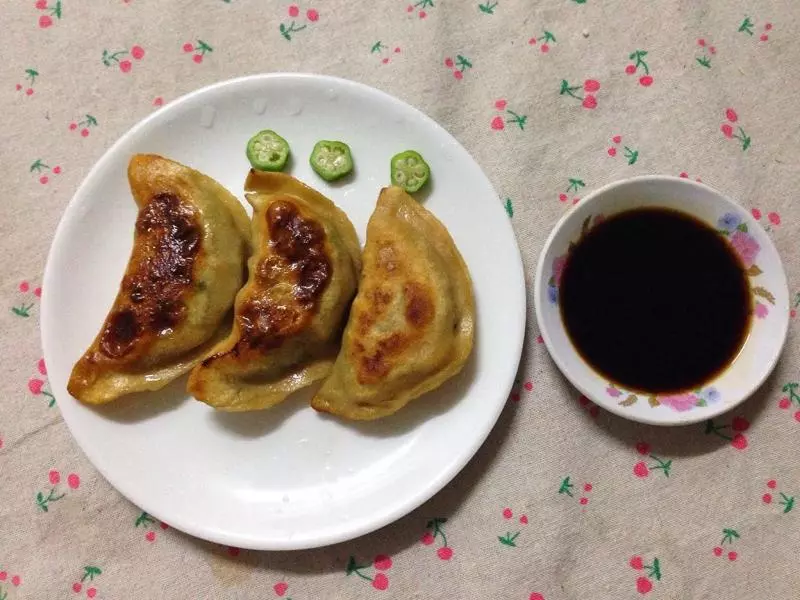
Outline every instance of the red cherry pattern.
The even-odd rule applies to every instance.
[[[740,433],[737,433],[731,441],[731,445],[738,450],[745,450],[748,446],[748,442],[747,437]]]
[[[539,39],[545,40],[539,45],[539,49],[542,54],[547,54],[551,48],[548,42],[555,42],[555,38],[552,33],[544,30]],[[539,40],[535,37],[530,37],[527,43],[531,46],[536,46]]]
[[[635,583],[637,591],[641,594],[647,594],[653,589],[653,585],[651,578],[657,581],[661,578],[660,564],[658,558],[654,558],[651,564],[646,564],[642,556],[635,555],[629,561],[629,566],[635,571],[645,573],[636,578]]]
[[[652,590],[653,586],[651,581],[646,577],[639,577],[636,581],[636,588],[639,593],[644,595],[648,593]]]
[[[392,566],[392,559],[387,555],[382,554],[375,557],[373,563],[374,568],[378,570],[383,571],[389,570]]]
[[[197,43],[185,42],[182,46],[182,51],[185,53],[192,53],[192,59],[194,63],[199,64],[203,62],[205,55],[214,51],[210,45],[202,40],[197,40]]]
[[[650,73],[649,65],[647,63],[644,58],[648,53],[647,51],[639,50],[635,50],[628,58],[635,61],[635,63],[627,63],[623,71],[628,75],[635,75],[640,69],[644,72],[639,78],[639,84],[644,87],[652,86],[654,79]]]
[[[505,129],[506,124],[517,125],[520,130],[524,130],[527,119],[527,115],[521,115],[508,108],[508,102],[504,99],[499,99],[494,102],[494,108],[499,111],[503,112],[509,117],[505,118],[501,115],[497,115],[491,120],[490,125],[493,130],[498,131]]]
[[[463,80],[465,72],[473,66],[468,59],[461,55],[457,55],[456,60],[450,57],[446,57],[444,61],[445,67],[452,72],[453,77],[457,80]]]
[[[372,585],[375,589],[380,590],[386,590],[389,586],[389,580],[387,576],[382,573],[378,573],[372,580]]]
[[[571,86],[567,80],[562,80],[559,95],[566,96],[579,100],[584,108],[592,110],[598,106],[597,98],[595,94],[600,90],[600,82],[594,79],[586,79],[582,85]]]
[[[392,566],[392,559],[387,555],[377,555],[374,559],[372,565],[375,571],[372,577],[364,573],[369,567],[369,565],[359,565],[353,556],[350,557],[346,570],[347,575],[355,574],[359,578],[370,583],[372,587],[382,591],[388,589],[389,585],[389,579],[387,575],[381,571],[388,571]],[[278,596],[283,596],[288,588],[288,585],[284,582],[277,584],[273,588]]]
[[[777,497],[768,491],[762,495],[761,500],[763,504],[770,505],[775,501],[779,508],[781,508],[783,514],[791,512],[795,506],[795,496],[791,496],[777,489],[778,484],[775,479],[771,479],[766,482],[766,487],[778,495]]]
[[[686,172],[681,172],[679,175],[680,178],[687,179],[689,178],[689,174]],[[699,177],[694,180],[698,182],[702,182],[702,181]]]
[[[596,419],[599,415],[599,406],[593,403],[589,398],[582,394],[578,397],[578,401],[581,407],[586,410],[591,418]],[[573,198],[573,204],[577,203],[580,198]]]
[[[422,544],[428,546],[432,545],[440,537],[443,545],[436,550],[438,557],[442,560],[450,560],[453,555],[453,549],[449,547],[446,535],[443,527],[447,520],[446,518],[437,518],[430,519],[426,525],[426,530],[421,539]]]
[[[20,575],[16,574],[11,576],[10,582],[13,586],[18,587],[22,584],[22,579]],[[9,580],[9,573],[4,570],[0,570],[0,582],[4,582]],[[2,588],[0,588],[0,591],[2,591]]]
[[[714,435],[728,441],[732,447],[738,450],[745,450],[749,445],[749,441],[747,437],[743,432],[750,428],[750,423],[745,418],[738,416],[733,419],[730,425],[727,424],[717,425],[711,419],[706,422],[705,433]]]
[[[453,555],[453,551],[451,547],[441,547],[437,550],[437,554],[440,559],[446,561],[451,559]]]

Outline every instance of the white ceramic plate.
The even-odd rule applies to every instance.
[[[514,234],[497,194],[477,163],[453,137],[424,114],[389,95],[357,83],[314,75],[278,74],[235,79],[196,91],[166,106],[131,129],[98,161],[71,201],[56,232],[45,272],[42,312],[43,347],[51,383],[64,418],[81,448],[110,483],[139,507],[181,531],[219,543],[253,549],[296,549],[320,546],[350,539],[388,524],[417,507],[448,483],[476,452],[492,428],[511,390],[521,351],[526,315],[522,265]],[[72,366],[96,335],[115,296],[130,253],[136,212],[126,178],[127,160],[136,152],[158,153],[209,174],[239,197],[248,168],[244,147],[250,135],[263,128],[273,128],[289,141],[295,158],[289,171],[331,198],[348,213],[362,240],[380,188],[387,184],[390,156],[408,148],[420,150],[432,169],[432,185],[423,198],[426,206],[447,226],[467,263],[473,279],[478,314],[475,351],[461,375],[389,419],[355,425],[318,414],[308,406],[309,392],[301,392],[274,409],[258,413],[222,414],[187,396],[183,377],[159,393],[139,394],[93,410],[71,398],[65,388]],[[340,184],[327,184],[313,173],[306,159],[318,139],[340,139],[352,146],[356,175]]]
[[[662,176],[644,176],[613,183],[593,192],[560,220],[551,233],[540,256],[535,279],[534,303],[539,325],[548,350],[561,371],[579,390],[593,401],[619,416],[654,425],[682,425],[710,419],[735,407],[749,397],[763,382],[775,367],[786,340],[789,321],[789,298],[786,278],[778,252],[769,236],[748,211],[709,186],[679,178]],[[568,258],[569,243],[578,241],[585,225],[590,228],[601,218],[634,208],[652,206],[676,209],[692,215],[720,232],[729,242],[748,271],[754,314],[748,336],[739,353],[728,367],[699,389],[678,394],[654,395],[635,393],[612,384],[589,366],[573,347],[562,321],[558,303],[559,278]],[[636,282],[631,282],[630,291],[646,301],[647,290],[637,289]]]

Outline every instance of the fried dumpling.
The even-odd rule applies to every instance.
[[[231,309],[236,293],[243,284],[249,248],[249,223],[244,207],[233,195],[211,178],[181,164],[156,155],[134,155],[129,163],[128,177],[133,196],[138,208],[132,252],[114,304],[94,342],[75,365],[68,383],[68,390],[76,399],[93,404],[105,403],[127,393],[159,389],[193,367],[229,330]]]
[[[354,420],[371,420],[391,415],[412,400],[437,387],[460,371],[471,353],[474,335],[474,304],[471,281],[466,265],[445,227],[426,209],[399,187],[382,189],[368,226],[361,278],[345,330],[341,350],[331,373],[312,400],[314,409]]]
[[[188,390],[198,399],[218,409],[233,411],[243,411],[269,408],[285,399],[290,393],[325,377],[329,372],[337,353],[347,312],[355,293],[361,266],[360,247],[355,230],[346,215],[327,198],[284,173],[251,171],[245,184],[246,198],[253,207],[252,233],[254,252],[248,262],[249,279],[236,298],[233,331],[191,373]]]

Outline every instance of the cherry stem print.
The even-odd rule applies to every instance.
[[[740,538],[740,534],[736,530],[729,528],[723,528],[723,537],[720,543],[722,545],[729,543],[733,543],[734,540]]]
[[[123,57],[129,54],[128,50],[124,50],[113,52],[103,49],[102,60],[103,64],[107,67],[113,66],[115,64],[119,64],[122,56]]]
[[[511,547],[516,547],[515,540],[521,532],[517,531],[516,533],[512,534],[508,531],[505,536],[498,536],[498,540],[499,540],[501,544]]]
[[[731,135],[726,134],[727,137],[732,137],[740,141],[742,145],[742,150],[745,151],[748,149],[751,144],[751,137],[747,136],[745,132],[741,126],[739,126],[736,133],[732,133]]]
[[[26,78],[30,83],[31,87],[34,84],[36,79],[39,75],[38,71],[35,70],[35,69],[29,68],[25,70]]]
[[[554,43],[557,41],[554,35],[550,31],[544,30],[543,31],[539,39],[542,43],[539,49],[543,53],[549,52],[550,48],[549,43]],[[529,45],[533,46],[537,44],[537,38],[531,37],[528,41]]]
[[[710,57],[706,54],[706,50],[712,55],[716,54],[716,48],[712,45],[709,46],[704,38],[697,39],[697,45],[703,48],[703,56],[696,58],[697,63],[706,68],[709,69],[711,68],[711,61]]]
[[[565,94],[577,99],[583,100],[583,96],[576,95],[575,91],[582,89],[582,86],[570,86],[567,80],[561,80],[560,96]]]
[[[584,108],[589,109],[593,109],[597,107],[597,101],[595,94],[600,88],[600,82],[596,80],[590,79],[585,80],[584,85],[571,86],[568,81],[562,79],[560,87],[559,95],[565,95],[580,100]],[[583,90],[584,94],[580,96],[576,91]]]
[[[350,575],[354,573],[360,577],[368,581],[372,581],[372,578],[360,572],[360,570],[365,569],[369,567],[369,565],[358,565],[355,560],[353,556],[350,556],[346,570],[347,575]]]
[[[49,170],[50,166],[44,163],[41,159],[37,159],[29,168],[29,172],[34,173],[32,172],[41,173],[44,169]]]
[[[639,155],[638,151],[632,149],[627,146],[624,146],[624,156],[628,161],[628,165],[632,165],[636,163]]]
[[[754,35],[753,28],[754,24],[751,20],[749,16],[746,16],[745,18],[738,28],[738,32],[746,33],[751,36]]]
[[[780,505],[784,506],[783,513],[785,514],[789,512],[793,509],[795,501],[795,496],[788,496],[782,492],[780,492],[781,499]]]
[[[579,179],[575,178],[568,178],[569,185],[565,191],[568,193],[573,192],[578,192],[580,188],[582,188],[586,186],[585,182]]]
[[[373,578],[361,572],[364,569],[369,568],[369,565],[358,565],[354,557],[350,555],[346,569],[346,575],[356,574],[360,578],[371,582],[373,587],[379,590],[386,590],[389,585],[388,577],[382,573],[376,573]]]
[[[89,114],[86,114],[84,120],[81,120],[78,124],[79,127],[94,127],[98,125],[96,118]]]
[[[205,55],[207,53],[213,52],[213,48],[208,44],[202,40],[198,39],[196,44],[193,50],[201,55]]]
[[[84,582],[88,579],[89,582],[93,581],[95,576],[101,575],[102,571],[99,567],[91,566],[84,566],[84,573],[80,581]]]
[[[38,492],[36,496],[36,503],[40,509],[44,512],[49,512],[48,503],[60,500],[67,494],[63,493],[57,496],[55,486],[49,492],[46,498],[42,492]]]
[[[742,432],[749,428],[749,423],[744,419],[740,417],[735,417],[733,421],[733,425],[715,425],[713,420],[709,419],[706,423],[705,434],[712,434],[729,441],[733,447],[739,450],[745,449],[748,444],[746,436]],[[731,435],[723,431],[731,428],[738,433]]]
[[[504,207],[510,219],[512,216],[513,218],[514,212],[512,201],[510,198],[505,198]]]
[[[150,516],[147,512],[142,512],[135,521],[135,527],[143,526],[146,527],[150,525],[155,523],[155,519]]]
[[[279,26],[279,30],[282,36],[288,41],[292,41],[292,34],[301,31],[308,26],[304,24],[297,27],[295,21],[292,21],[288,27],[282,23]]]
[[[11,311],[16,315],[27,319],[30,315],[30,309],[34,306],[34,302],[26,305],[23,301],[19,306],[12,306]]]
[[[431,530],[434,540],[441,536],[442,540],[443,547],[448,547],[447,539],[445,534],[441,526],[447,522],[447,518],[434,518],[426,523],[426,529]]]
[[[570,481],[570,476],[566,476],[562,481],[559,489],[557,494],[565,494],[570,497],[573,497],[571,490],[574,486]]]
[[[456,56],[455,65],[462,73],[468,69],[472,68],[473,66],[469,59],[460,54]]]
[[[791,403],[796,403],[800,406],[800,394],[798,394],[798,388],[800,388],[800,383],[794,382],[789,382],[783,386],[782,391],[787,393],[789,399]],[[800,293],[798,296],[798,301],[800,301]]]
[[[649,52],[642,50],[636,50],[629,55],[629,59],[636,61],[634,62],[635,71],[642,67],[646,75],[649,75],[650,72],[647,63],[643,59]]]
[[[433,0],[420,0],[412,6],[416,8],[424,9],[429,7],[432,8],[434,7],[434,3]]]
[[[738,126],[738,132],[734,134],[733,126],[730,124],[738,122],[738,116],[735,110],[729,108],[725,110],[726,122],[721,125],[721,130],[724,136],[730,139],[734,138],[740,141],[742,145],[742,151],[746,151],[751,144],[751,139],[744,131],[741,126]]]
[[[658,558],[654,558],[653,563],[649,565],[645,564],[643,565],[644,569],[649,577],[654,578],[658,581],[660,581],[661,577],[660,563]]]
[[[645,564],[641,556],[633,556],[629,562],[630,567],[638,571],[644,570],[647,576],[641,576],[637,578],[636,583],[637,591],[642,594],[647,594],[652,590],[653,586],[650,577],[660,582],[661,576],[660,564],[658,558],[654,558],[652,564]]]
[[[33,378],[29,381],[28,386],[30,391],[35,395],[42,395],[49,398],[48,404],[48,408],[52,408],[56,402],[54,395],[47,388],[45,382],[40,379]]]
[[[61,0],[57,0],[52,7],[49,6],[45,3],[41,10],[48,10],[49,14],[57,18],[57,19],[61,19],[62,15],[62,4]]]
[[[502,116],[496,116],[492,119],[491,124],[492,129],[497,130],[503,130],[506,123],[515,124],[519,126],[520,130],[524,130],[527,119],[527,115],[521,115],[507,108],[507,103],[505,99],[500,99],[494,102],[496,110],[503,111],[512,117],[504,120]]]
[[[479,10],[485,14],[494,14],[494,9],[498,6],[498,2],[491,3],[487,0],[484,4],[478,4]]]
[[[372,46],[370,52],[372,54],[376,53],[380,53],[380,52],[388,47],[380,41],[376,41]]]
[[[661,470],[665,477],[669,477],[672,463],[672,460],[667,460],[665,461],[653,454],[648,454],[648,457],[656,461],[657,464],[653,465],[648,465],[643,461],[642,461],[634,466],[634,472],[637,476],[646,477],[650,471]]]

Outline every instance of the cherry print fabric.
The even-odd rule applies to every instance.
[[[262,0],[105,0],[18,0],[0,5],[3,32],[0,113],[4,116],[0,216],[0,599],[45,598],[431,599],[596,600],[704,598],[793,600],[800,589],[796,558],[800,549],[800,467],[795,450],[800,434],[800,253],[798,84],[800,5],[790,0],[760,2],[696,0],[410,0],[266,2]],[[749,402],[711,422],[668,430],[626,422],[602,410],[567,384],[546,353],[530,306],[519,375],[497,426],[477,456],[451,484],[418,510],[374,534],[329,548],[291,553],[254,552],[203,542],[182,534],[122,498],[85,459],[63,423],[42,356],[38,332],[43,264],[62,211],[86,173],[109,146],[136,122],[185,93],[223,79],[270,71],[318,72],[362,81],[406,100],[439,121],[472,153],[492,180],[519,240],[530,289],[539,251],[556,220],[594,189],[624,177],[656,173],[698,179],[735,198],[770,233],[785,261],[793,309],[786,351],[773,375]],[[771,305],[760,301],[756,317],[765,318]]]

